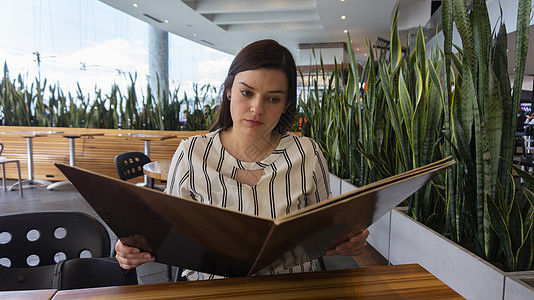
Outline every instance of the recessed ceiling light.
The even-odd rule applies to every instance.
[[[349,31],[346,29],[345,28],[344,33],[347,33]]]
[[[356,51],[359,51],[360,49],[361,48],[356,48]]]
[[[364,56],[367,56],[367,53],[364,53]]]
[[[165,18],[164,23],[168,23],[170,22],[166,19]]]
[[[137,5],[139,4],[135,3],[134,2],[133,7],[137,8],[139,6]]]
[[[198,35],[196,33],[192,33],[194,34],[192,35],[196,37]]]
[[[342,20],[345,20],[346,18],[345,14],[344,16],[343,14],[341,17]]]
[[[345,2],[345,0],[340,0],[340,2]]]

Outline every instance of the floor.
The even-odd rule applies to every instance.
[[[20,197],[18,191],[3,191],[0,186],[0,216],[9,214],[36,211],[77,211],[84,212],[101,220],[96,213],[76,190],[71,186],[65,186],[60,189],[52,190],[39,186],[40,187],[26,188],[23,189],[23,197]],[[369,245],[364,254],[355,258],[338,256],[326,257],[325,264],[328,269],[351,268],[361,266],[386,265],[387,261]],[[159,263],[147,263],[137,268],[138,278],[140,284],[167,282],[167,266]],[[116,236],[108,228],[113,246],[116,241]],[[8,180],[8,186],[16,181],[14,180]],[[173,279],[177,269],[173,267]]]

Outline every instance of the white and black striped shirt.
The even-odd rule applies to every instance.
[[[172,159],[167,181],[167,193],[209,204],[263,217],[274,218],[284,215],[330,197],[329,176],[328,168],[323,155],[316,142],[309,138],[287,133],[282,136],[278,146],[269,157],[259,162],[243,162],[230,155],[223,147],[219,137],[219,130],[205,135],[192,137],[182,140]],[[263,169],[265,173],[256,185],[252,186],[235,181],[237,169],[248,170],[254,170]],[[271,273],[298,272],[316,270],[316,261],[287,270],[267,270],[267,274]],[[194,272],[188,272],[188,279],[208,279],[202,273]]]

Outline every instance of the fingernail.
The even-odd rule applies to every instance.
[[[152,257],[148,254],[145,254],[144,257],[145,259],[149,259]]]

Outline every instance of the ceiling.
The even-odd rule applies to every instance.
[[[391,22],[396,3],[394,0],[267,0],[99,0],[113,7],[159,28],[215,49],[234,55],[244,46],[259,39],[272,38],[289,48],[295,56],[298,52],[298,44],[334,43],[347,41],[347,34],[343,31],[348,30],[351,36],[358,60],[365,60],[366,47],[364,35],[373,45],[379,36],[389,40]],[[425,25],[430,17],[430,0],[401,0],[399,11],[399,27]],[[412,13],[415,7],[418,11],[417,14]]]
[[[364,36],[371,45],[375,44],[378,37],[389,40],[391,22],[397,1],[393,0],[99,0],[102,2],[161,29],[212,48],[234,55],[244,46],[259,39],[272,38],[289,48],[294,55],[299,55],[299,44],[339,43],[347,41],[347,35],[344,31],[349,30],[357,61],[364,62],[368,47],[365,42]],[[432,0],[399,0],[399,10],[398,27],[402,44],[406,45],[408,29],[430,24]],[[534,59],[527,60],[526,74],[534,74]],[[509,54],[509,73],[513,74],[514,56]],[[513,47],[515,36],[512,32],[509,36],[509,46]],[[534,44],[532,29],[529,43]],[[532,78],[523,85],[532,86]],[[534,52],[534,46],[530,46],[529,53]]]

